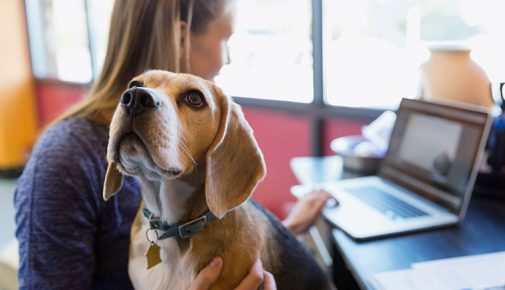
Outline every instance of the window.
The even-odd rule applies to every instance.
[[[221,74],[215,79],[230,95],[310,103],[313,95],[312,74],[311,6],[311,0],[285,0],[279,1],[237,0],[238,14],[236,32],[228,44],[232,63],[224,67]],[[30,39],[32,50],[33,69],[36,77],[83,83],[89,82],[98,74],[104,59],[107,42],[108,29],[113,0],[26,0]],[[280,17],[278,11],[290,11]]]
[[[322,103],[319,96],[324,96],[324,104],[343,107],[394,108],[402,97],[415,97],[418,93],[418,67],[429,57],[428,44],[433,41],[462,41],[471,42],[473,59],[482,66],[493,82],[505,81],[505,18],[501,15],[505,8],[504,0],[237,0],[238,14],[236,32],[229,41],[231,64],[225,66],[216,80],[230,95],[260,99],[278,100],[302,103],[311,103],[317,95],[316,105]],[[96,76],[102,65],[106,48],[110,15],[114,0],[26,0],[33,70],[36,77],[75,82],[88,83]],[[314,61],[313,49],[322,46],[323,85],[314,85],[314,74],[319,75],[321,68],[320,63]],[[312,34],[313,26],[322,26],[322,38]],[[312,14],[322,16],[312,20]]]
[[[89,83],[98,72],[102,65],[106,49],[110,14],[112,10],[113,0],[26,0],[26,5],[32,61],[32,67],[34,74],[37,78],[42,78],[81,83]]]
[[[113,0],[87,0],[88,6],[89,29],[91,54],[92,58],[93,75],[98,75],[103,64],[106,52],[109,32],[109,26],[110,18],[114,2]]]
[[[273,1],[255,0],[238,0],[237,5],[237,17],[236,30],[229,42],[231,64],[224,67],[216,80],[230,95],[298,102],[309,103],[313,100],[313,77],[311,27],[311,0],[277,0]]]
[[[418,68],[429,56],[429,46],[431,42],[463,41],[471,46],[473,59],[484,68],[492,81],[503,81],[505,77],[505,65],[503,59],[505,28],[505,18],[501,15],[505,8],[505,2],[498,0],[447,0],[443,1],[435,0],[323,0],[324,25],[324,40],[325,100],[328,104],[341,106],[391,108],[396,106],[402,97],[416,97],[418,93]]]
[[[84,2],[80,0],[46,0],[42,1],[32,0],[26,0],[27,13],[27,17],[29,21],[29,35],[31,46],[31,50],[33,71],[36,77],[41,78],[53,78],[73,82],[89,82],[92,78],[86,23],[86,12]]]

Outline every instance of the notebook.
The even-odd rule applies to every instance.
[[[457,224],[463,219],[469,203],[474,183],[481,161],[491,122],[490,113],[483,108],[464,104],[448,103],[403,99],[399,106],[388,149],[377,175],[347,179],[332,183],[326,183],[321,186],[335,196],[340,203],[339,207],[323,209],[323,216],[355,239],[367,239]],[[304,191],[303,187],[294,187],[293,192],[296,196],[298,191]]]

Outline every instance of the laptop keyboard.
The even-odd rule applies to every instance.
[[[415,207],[392,195],[380,189],[373,187],[368,187],[364,188],[347,188],[346,191],[350,193],[350,194],[383,213],[387,216],[393,219],[403,219],[422,216],[427,215],[427,213]]]

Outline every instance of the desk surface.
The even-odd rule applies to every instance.
[[[359,287],[363,289],[373,289],[370,279],[374,273],[405,268],[409,268],[412,263],[416,262],[492,252],[505,250],[505,202],[473,195],[465,220],[460,225],[439,229],[362,242],[353,239],[337,228],[332,229],[332,237],[336,250],[343,260]],[[306,184],[337,180],[339,178],[346,178],[345,173],[341,169],[342,164],[338,157],[311,158],[304,157],[292,159],[291,166],[300,182]],[[332,169],[332,173],[324,172]],[[339,274],[338,268],[334,273]]]

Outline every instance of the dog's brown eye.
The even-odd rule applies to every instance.
[[[195,109],[200,109],[204,107],[206,105],[203,94],[199,91],[195,90],[190,90],[192,91],[187,92],[184,97],[184,101],[190,106]]]
[[[132,81],[128,86],[128,88],[139,87],[143,87],[143,84],[141,82],[137,81]]]

